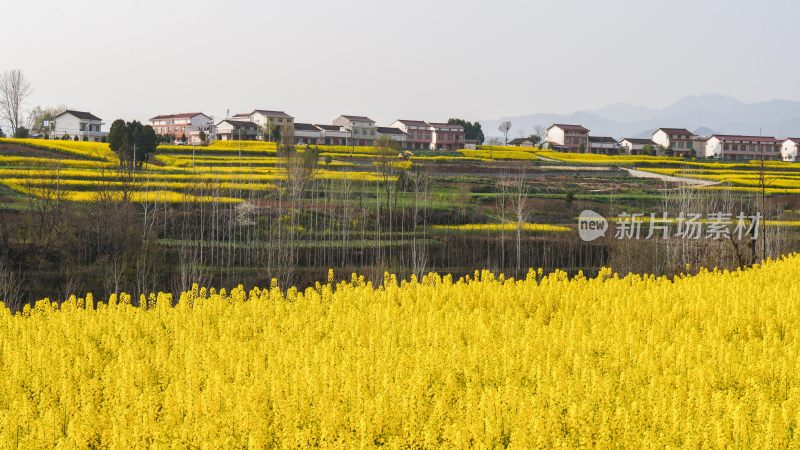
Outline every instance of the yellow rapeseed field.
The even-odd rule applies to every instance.
[[[468,448],[684,447],[743,448],[797,448],[800,444],[800,282],[800,256],[796,255],[752,269],[732,272],[711,271],[673,279],[634,275],[621,278],[606,270],[594,279],[531,271],[525,280],[513,280],[482,273],[466,279],[433,275],[403,283],[388,275],[380,288],[354,276],[352,281],[284,292],[277,288],[222,291],[196,289],[182,294],[175,307],[168,295],[152,296],[136,308],[125,295],[105,303],[73,298],[60,306],[45,300],[17,315],[0,313],[0,448],[258,448],[353,447]]]

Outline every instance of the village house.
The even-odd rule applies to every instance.
[[[431,129],[433,132],[433,138],[430,147],[431,150],[441,150],[452,151],[464,148],[465,140],[465,131],[463,125],[443,123],[430,123]]]
[[[378,136],[386,136],[398,143],[398,148],[406,148],[406,144],[407,136],[405,132],[398,128],[390,127],[377,127],[377,132]]]
[[[259,133],[259,126],[255,123],[250,121],[246,121],[229,119],[225,119],[217,124],[215,128],[216,128],[217,139],[230,141],[237,140],[257,140]]]
[[[589,141],[589,145],[588,149],[589,153],[612,155],[617,153],[618,147],[618,142],[614,137],[598,136],[589,136],[588,141]]]
[[[391,127],[397,128],[403,131],[407,135],[406,140],[406,148],[413,150],[425,150],[430,149],[433,141],[433,130],[430,124],[424,121],[399,119],[392,124]]]
[[[155,116],[149,120],[150,124],[154,129],[155,133],[162,136],[169,136],[172,141],[192,145],[203,145],[209,141],[216,138],[214,130],[213,118],[199,112],[193,112],[191,113],[168,114]]]
[[[316,127],[320,129],[322,138],[322,145],[329,145],[344,146],[348,144],[351,133],[342,127],[335,125],[331,125],[315,124]]]
[[[73,110],[67,110],[55,117],[52,130],[52,137],[58,139],[67,136],[74,138],[76,135],[81,140],[96,142],[102,142],[107,136],[107,132],[102,131],[103,121],[98,117],[88,112],[77,111]]]
[[[333,125],[341,127],[350,134],[347,145],[364,146],[368,146],[372,145],[377,136],[376,122],[365,116],[341,115],[333,121]]]
[[[619,142],[619,146],[625,154],[632,155],[647,155],[651,150],[655,150],[659,145],[650,139],[626,138]]]
[[[674,128],[660,128],[653,133],[652,140],[664,150],[669,149],[673,151],[677,157],[695,150],[694,146],[698,138],[693,133],[686,129]]]
[[[294,124],[294,117],[282,111],[275,111],[269,110],[257,109],[249,113],[243,113],[234,115],[231,119],[241,121],[246,120],[257,124],[259,132],[256,139],[272,142],[278,142],[281,138],[285,138],[287,142],[293,142]]]
[[[589,130],[581,125],[561,124],[553,124],[547,130],[546,141],[552,149],[561,151],[580,152],[585,152],[589,147]]]
[[[793,162],[798,161],[798,150],[800,150],[800,138],[788,138],[782,143],[781,152],[783,161],[789,162]]]
[[[755,136],[727,135],[714,135],[709,138],[706,147],[704,157],[731,160],[760,160],[762,157],[766,160],[780,160],[782,151],[782,142],[773,137]]]
[[[295,121],[293,135],[295,144],[316,145],[320,145],[323,141],[323,137],[322,130],[313,124],[301,123],[296,123]]]
[[[521,147],[535,147],[534,143],[529,139],[527,138],[517,138],[508,142],[508,146]]]

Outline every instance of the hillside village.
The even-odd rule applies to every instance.
[[[247,113],[240,113],[218,121],[201,112],[158,114],[148,121],[164,143],[200,146],[216,141],[253,141],[284,142],[299,145],[326,145],[360,147],[373,145],[377,139],[383,136],[396,142],[398,147],[407,150],[433,150],[454,151],[460,149],[475,149],[484,143],[475,136],[469,136],[463,125],[456,123],[440,123],[422,120],[399,119],[386,126],[379,126],[375,121],[364,115],[340,115],[329,124],[296,122],[293,116],[283,111],[260,109]],[[727,134],[697,135],[686,128],[663,127],[655,130],[650,138],[598,136],[582,125],[556,123],[543,130],[542,134],[508,140],[505,145],[521,147],[541,147],[563,152],[614,155],[678,156],[688,158],[731,160],[780,160],[790,162],[798,161],[799,137],[750,136]],[[104,120],[89,112],[66,110],[52,121],[48,138],[102,142],[108,132],[103,130]]]

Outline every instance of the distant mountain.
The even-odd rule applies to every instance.
[[[598,109],[561,115],[542,113],[480,121],[487,136],[499,136],[497,129],[501,121],[510,120],[513,125],[511,136],[531,134],[536,126],[548,126],[553,123],[572,123],[581,124],[590,129],[593,136],[612,136],[618,139],[628,137],[649,137],[655,129],[662,127],[687,128],[700,135],[710,135],[715,133],[761,135],[781,137],[800,136],[800,101],[774,100],[755,103],[744,103],[735,98],[716,94],[685,97],[662,109],[655,109],[623,103],[617,103]]]

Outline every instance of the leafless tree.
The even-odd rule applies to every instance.
[[[11,126],[12,133],[16,133],[17,129],[21,126],[22,116],[22,108],[26,99],[32,92],[31,85],[20,69],[14,69],[4,72],[0,77],[0,114]]]
[[[503,121],[498,128],[498,130],[502,133],[503,133],[504,138],[504,142],[507,146],[508,142],[508,137],[512,128],[512,123],[509,121]]]

